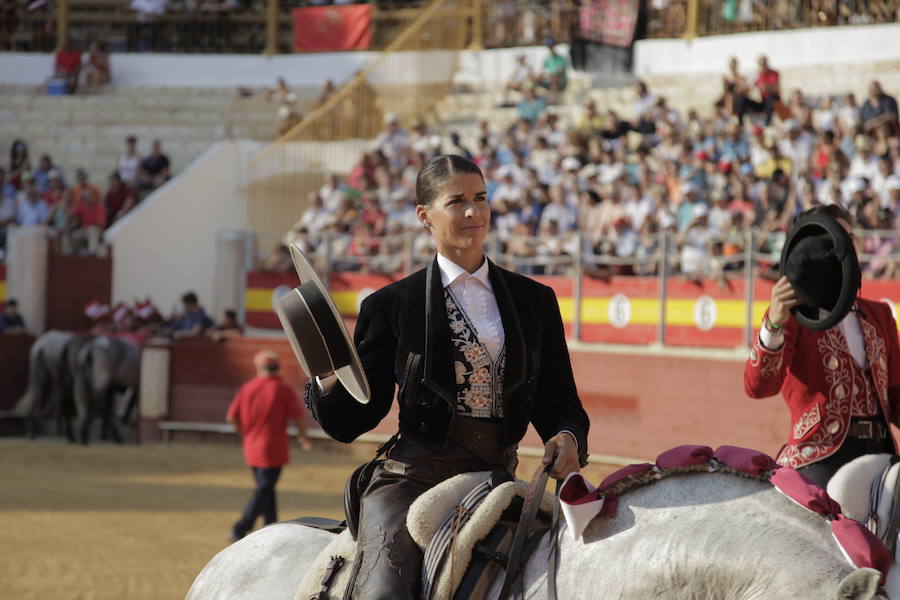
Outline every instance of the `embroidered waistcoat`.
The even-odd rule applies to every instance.
[[[458,413],[469,417],[499,419],[503,417],[503,407],[502,398],[506,351],[504,346],[495,359],[491,357],[484,344],[479,341],[477,332],[466,314],[449,290],[444,288],[445,301],[450,331],[451,352],[455,376],[457,404],[456,408]]]

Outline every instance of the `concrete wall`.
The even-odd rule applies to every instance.
[[[130,302],[149,295],[164,314],[168,314],[186,290],[194,290],[208,310],[214,305],[216,236],[218,231],[245,228],[245,203],[243,193],[246,153],[240,142],[217,142],[180,174],[144,200],[138,208],[107,231],[106,238],[112,247],[113,265],[112,301]]]
[[[725,73],[729,56],[736,56],[745,70],[749,68],[755,69],[757,57],[761,54],[769,55],[771,66],[776,69],[822,65],[847,65],[900,60],[900,24],[884,24],[746,33],[742,34],[704,37],[691,40],[641,40],[635,44],[633,70],[637,76],[713,73]]]
[[[270,57],[255,55],[217,55],[156,53],[114,53],[111,58],[112,78],[114,85],[128,87],[234,87],[239,86],[272,87],[277,77],[284,77],[292,87],[319,86],[327,78],[341,82],[351,77],[378,55],[374,52],[336,52],[329,53],[282,55]],[[539,66],[548,52],[539,46],[479,51],[461,51],[459,59],[460,72],[457,78],[464,82],[505,81],[514,68],[516,54],[527,54],[532,64]],[[427,53],[405,53],[399,55],[373,74],[373,83],[385,82],[386,73],[403,73],[405,81],[409,73],[418,73],[421,82],[437,79],[443,81],[447,71],[452,68],[452,52],[431,51]],[[52,72],[53,55],[40,53],[3,53],[0,62],[0,83],[9,84],[40,85]],[[567,54],[567,45],[559,45],[560,52]]]

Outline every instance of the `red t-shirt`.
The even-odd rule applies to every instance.
[[[297,420],[303,415],[298,396],[276,375],[257,377],[243,385],[238,391],[227,412],[228,417],[240,423],[243,439],[243,450],[246,463],[250,466],[263,468],[280,467],[289,462],[289,449],[286,428],[289,420]]]
[[[77,72],[81,66],[81,55],[79,51],[73,49],[71,50],[61,50],[57,52],[55,59],[57,71],[68,74]]]
[[[106,209],[102,202],[97,201],[89,204],[88,202],[81,202],[72,210],[73,214],[79,218],[82,227],[97,226],[102,228],[106,226]]]
[[[767,70],[769,71],[760,72],[755,83],[757,88],[758,88],[763,99],[767,99],[770,93],[770,88],[777,90],[779,82],[779,73],[772,69]]]

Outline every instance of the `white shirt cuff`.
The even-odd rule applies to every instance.
[[[336,374],[332,374],[324,378],[316,377],[315,380],[320,394],[325,395],[329,394],[333,389],[337,382]]]
[[[568,434],[572,437],[574,441],[576,446],[576,451],[578,448],[578,441],[577,437],[572,431],[568,430],[563,430],[558,433],[564,433]]]
[[[783,332],[775,333],[772,332],[764,326],[763,326],[760,332],[760,344],[766,349],[772,351],[776,351],[780,349],[784,342],[784,336]]]

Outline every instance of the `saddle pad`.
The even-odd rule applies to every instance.
[[[458,587],[470,563],[474,546],[489,534],[513,499],[527,495],[529,484],[523,481],[503,483],[491,491],[457,535],[446,562],[454,568],[444,568],[434,586],[435,592],[433,597],[439,599],[449,599]],[[489,473],[467,473],[451,478],[426,492],[413,503],[407,518],[407,525],[413,538],[425,552],[428,543],[453,509],[474,487],[483,482]],[[552,514],[554,502],[559,502],[554,494],[545,491],[538,509],[548,515]],[[449,502],[448,497],[456,501]]]
[[[328,598],[341,598],[348,584],[356,551],[356,543],[353,539],[348,529],[336,536],[316,558],[309,567],[295,595],[293,600],[308,600],[321,590],[321,583],[332,556],[342,556],[346,561],[337,574],[328,593]],[[297,568],[303,568],[303,565],[297,565]]]

